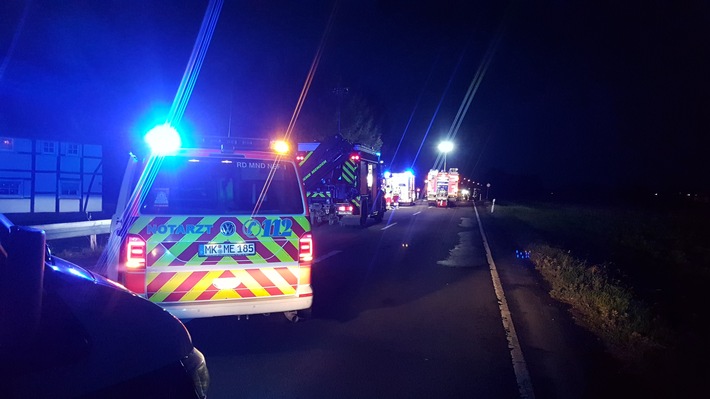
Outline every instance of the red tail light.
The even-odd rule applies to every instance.
[[[313,242],[311,234],[306,234],[299,239],[299,262],[307,262],[309,263],[313,261]]]
[[[122,267],[119,267],[118,280],[121,283],[129,290],[140,295],[145,295],[146,289],[145,283],[146,273],[146,244],[145,240],[138,236],[130,235],[124,240],[122,250]]]
[[[135,236],[129,236],[127,239],[125,249],[126,268],[129,270],[144,269],[146,265],[146,243],[142,238]]]

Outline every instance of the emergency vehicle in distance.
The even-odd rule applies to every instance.
[[[430,206],[444,207],[451,206],[455,206],[456,202],[459,198],[459,179],[458,168],[450,168],[448,172],[435,169],[431,169],[427,176],[427,201]]]
[[[107,259],[109,278],[115,278],[130,290],[161,306],[181,319],[231,315],[243,315],[282,312],[293,322],[308,314],[312,304],[311,265],[313,258],[313,240],[304,191],[295,161],[285,142],[272,142],[264,139],[216,137],[203,139],[199,148],[179,148],[170,154],[149,156],[144,162],[131,156],[121,187],[116,214],[113,219]]]
[[[415,177],[411,170],[399,173],[395,173],[385,172],[386,202],[391,203],[391,206],[396,208],[400,205],[415,205],[416,196]]]
[[[361,226],[366,226],[368,218],[373,218],[377,223],[382,220],[387,209],[385,204],[382,169],[378,153],[368,147],[357,144],[353,145],[337,134],[323,142],[299,143],[297,156],[310,209],[311,221],[313,225],[326,221],[330,224],[341,222],[343,218],[357,217]]]

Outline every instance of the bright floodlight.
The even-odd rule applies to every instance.
[[[454,146],[452,142],[448,141],[444,141],[438,144],[438,150],[443,153],[447,153],[452,151]]]
[[[181,140],[179,134],[173,127],[166,123],[155,127],[148,132],[145,137],[145,140],[151,149],[152,153],[156,155],[167,155],[176,152],[181,146]]]

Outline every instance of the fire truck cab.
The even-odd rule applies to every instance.
[[[285,143],[266,140],[221,137],[204,139],[200,146],[179,149],[167,155],[152,155],[143,161],[132,155],[123,181],[116,213],[113,219],[106,262],[108,277],[116,279],[133,292],[159,305],[181,319],[231,315],[242,315],[284,312],[291,321],[296,321],[311,308],[313,292],[310,283],[313,242],[304,191],[295,161],[286,151]]]
[[[430,170],[427,177],[427,201],[430,206],[444,207],[455,206],[459,195],[459,176],[457,168],[450,168],[449,171],[433,169]]]

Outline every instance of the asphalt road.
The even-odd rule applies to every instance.
[[[319,226],[314,230],[316,259],[312,274],[314,293],[313,318],[304,322],[292,324],[282,315],[196,319],[186,324],[196,346],[205,354],[212,379],[209,398],[390,398],[394,397],[521,398],[509,344],[492,280],[473,206],[434,208],[421,204],[388,212],[383,223],[371,223],[365,228],[358,227],[356,219],[342,225]],[[550,300],[529,266],[514,257],[514,245],[500,230],[488,237],[520,341],[520,345],[535,397],[595,397],[603,391],[595,380],[601,371],[598,344],[572,323],[566,310]],[[479,209],[485,226],[487,207]]]
[[[383,223],[371,222],[363,229],[355,218],[342,225],[322,225],[314,228],[316,259],[311,276],[315,293],[312,319],[290,324],[282,314],[196,319],[185,323],[196,345],[206,356],[212,380],[209,398],[373,398],[445,396],[455,398],[580,398],[654,396],[654,389],[610,359],[596,338],[576,324],[567,307],[549,298],[547,286],[527,260],[517,259],[514,252],[526,245],[520,234],[491,217],[491,204],[478,204],[476,213],[470,203],[454,208],[435,208],[420,204],[388,212]],[[498,275],[507,308],[502,309],[495,291],[493,275]],[[81,257],[71,260],[90,269],[95,259]],[[481,230],[486,236],[494,266],[487,260]],[[511,350],[511,326],[515,329],[516,346]],[[521,382],[521,364],[529,378]],[[505,317],[513,323],[504,327]]]

